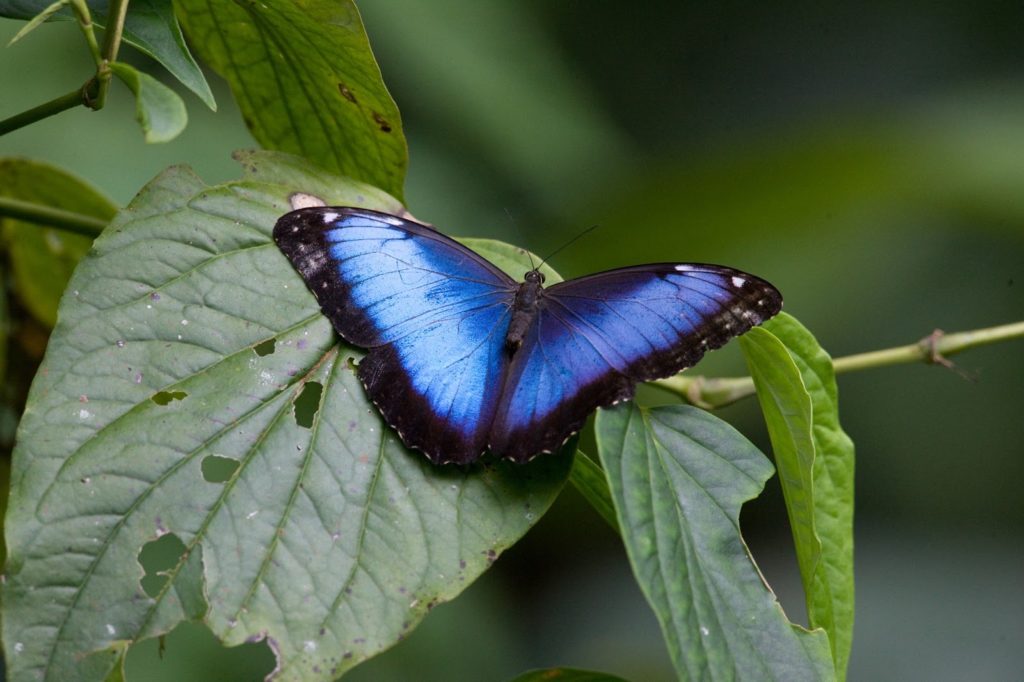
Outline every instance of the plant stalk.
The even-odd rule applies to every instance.
[[[124,24],[128,7],[128,0],[110,0],[104,36],[103,55],[104,60],[108,62],[116,61],[117,56],[123,33]]]
[[[92,21],[90,12],[85,0],[69,0],[69,3],[78,20],[79,26],[86,40],[90,53],[93,57],[97,70],[102,64],[102,57],[95,34],[94,25]]]
[[[96,74],[92,77],[80,88],[35,107],[0,121],[0,136],[4,135],[27,125],[80,105],[96,110],[103,108],[108,87],[112,76],[108,64],[116,58],[122,35],[129,0],[112,0],[102,54],[99,49],[89,9],[84,0],[70,0],[69,3],[77,19],[97,67]]]
[[[111,0],[108,11],[101,62],[98,66],[96,77],[98,84],[96,98],[93,108],[98,109],[104,106],[110,83],[113,75],[109,65],[116,60],[123,33],[124,23],[128,7],[128,0]]]
[[[937,330],[916,343],[893,348],[857,354],[833,359],[833,370],[838,374],[872,368],[917,362],[942,365],[949,368],[954,366],[946,357],[980,346],[1016,338],[1024,338],[1024,321],[992,327],[950,334]],[[753,394],[755,390],[753,380],[749,377],[718,378],[679,375],[653,382],[679,395],[691,404],[707,409],[723,407]]]
[[[86,91],[87,85],[33,108],[0,121],[0,136],[18,129],[22,127],[74,107],[85,104],[88,100]]]
[[[106,221],[95,217],[39,204],[6,197],[0,197],[0,216],[13,218],[36,224],[43,225],[92,238],[97,237],[107,225]]]

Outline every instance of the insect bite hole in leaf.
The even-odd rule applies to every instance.
[[[174,533],[168,533],[143,545],[137,557],[146,574],[140,579],[140,585],[145,593],[151,597],[156,597],[163,588],[168,578],[166,573],[174,568],[181,560],[186,550],[184,543]]]
[[[263,357],[274,353],[276,346],[276,339],[272,338],[253,346],[253,350],[258,356]]]
[[[306,383],[294,404],[294,416],[297,425],[307,429],[312,427],[313,421],[318,411],[323,388],[322,383],[311,381]]]
[[[175,658],[187,652],[203,661],[215,661],[217,671],[232,671],[231,679],[244,680],[263,680],[278,666],[275,652],[265,639],[247,641],[235,646],[226,646],[204,623],[187,621],[180,623],[166,635],[137,642],[129,650],[125,665],[128,680],[173,679],[195,679],[173,675],[172,671],[158,677],[153,671],[165,671]],[[222,679],[217,676],[208,679]]]
[[[238,460],[228,457],[216,455],[209,455],[204,458],[201,463],[201,469],[204,480],[211,483],[224,483],[228,481],[241,464]]]
[[[189,395],[183,391],[160,391],[152,396],[152,401],[158,405],[165,406],[176,400],[183,400]]]

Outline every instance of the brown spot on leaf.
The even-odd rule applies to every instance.
[[[390,124],[381,114],[377,112],[373,112],[373,119],[378,126],[382,132],[389,133],[393,130]]]
[[[347,100],[353,103],[357,103],[357,100],[353,92],[343,83],[339,82],[338,87],[340,94]]]

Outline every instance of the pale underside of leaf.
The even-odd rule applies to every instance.
[[[200,617],[228,644],[265,638],[276,654],[281,678],[329,679],[400,640],[433,606],[458,594],[543,514],[567,476],[570,457],[542,458],[524,468],[504,463],[440,469],[400,445],[367,401],[352,368],[361,353],[340,344],[303,283],[270,239],[270,229],[296,190],[318,194],[330,202],[400,212],[397,202],[370,187],[310,175],[296,159],[265,153],[240,156],[248,176],[242,181],[208,188],[186,169],[172,169],[146,187],[102,236],[72,279],[19,432],[11,512],[6,520],[11,551],[4,594],[4,641],[12,673],[50,679],[102,679],[127,643],[167,632],[183,619]],[[187,549],[161,592],[152,598],[140,588],[139,550],[167,532],[175,534]],[[315,416],[306,426],[296,416],[295,401],[313,383],[323,386]],[[239,462],[226,482],[205,481],[201,464],[209,455]]]

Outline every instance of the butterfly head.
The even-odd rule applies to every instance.
[[[534,269],[525,273],[524,278],[525,282],[533,284],[543,284],[545,281],[545,276],[538,269]]]

